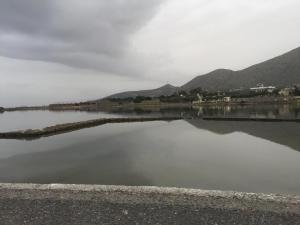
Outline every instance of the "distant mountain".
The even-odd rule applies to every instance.
[[[157,97],[163,95],[170,95],[179,90],[183,90],[188,91],[200,87],[206,90],[225,90],[241,88],[248,88],[256,86],[259,82],[265,85],[273,85],[279,87],[284,87],[296,84],[300,84],[300,47],[287,53],[272,59],[239,71],[235,71],[224,69],[219,69],[204,75],[199,75],[179,88],[168,84],[157,89],[149,90],[125,92],[109,96],[111,98],[121,98],[141,96]]]
[[[179,90],[179,88],[171,85],[170,84],[166,84],[166,85],[156,89],[147,90],[133,91],[124,92],[112,95],[107,97],[108,98],[125,98],[132,97],[134,98],[138,96],[157,97],[164,95],[166,96],[171,95],[178,90]]]

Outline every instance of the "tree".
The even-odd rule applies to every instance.
[[[140,103],[147,100],[152,100],[152,98],[150,97],[140,96],[136,96],[136,98],[132,101],[135,103]]]
[[[296,85],[295,84],[295,89],[294,93],[296,96],[300,96],[300,87]]]
[[[193,89],[189,92],[193,95],[197,95],[198,93],[201,94],[203,93],[203,89],[200,87]]]

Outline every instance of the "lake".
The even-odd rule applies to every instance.
[[[163,121],[115,124],[107,124],[100,126],[30,141],[10,140],[0,140],[0,182],[60,183],[130,185],[165,186],[255,192],[300,194],[300,123],[282,122],[249,122],[203,121],[200,116],[213,115],[224,116],[272,118],[299,118],[299,108],[288,106],[244,106],[242,107],[216,107],[189,109],[166,109],[144,110],[138,109],[132,112],[119,111],[114,113],[69,111],[62,112],[40,111],[30,111],[6,112],[0,115],[0,123],[1,131],[36,128],[62,123],[106,117],[169,115],[186,115],[188,119],[168,122]]]

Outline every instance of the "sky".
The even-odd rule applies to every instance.
[[[43,105],[53,103],[75,102],[98,99],[117,92],[156,88],[168,83],[179,87],[196,76],[221,68],[239,70],[282,54],[300,46],[300,0],[137,0],[21,0],[0,0],[0,106]]]

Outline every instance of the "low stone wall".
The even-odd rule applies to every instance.
[[[44,129],[33,129],[0,133],[0,139],[35,139],[40,138],[44,136],[49,136],[69,132],[85,128],[93,127],[109,123],[119,123],[136,122],[159,121],[167,121],[183,119],[180,117],[130,117],[128,118],[105,118],[90,120],[71,123],[60,124],[43,128]]]
[[[123,224],[180,224],[247,225],[259,225],[263,224],[274,225],[300,225],[300,196],[294,196],[215,191],[209,191],[190,189],[146,187],[105,186],[93,185],[74,185],[52,184],[47,185],[29,184],[0,184],[0,224],[73,224]]]

